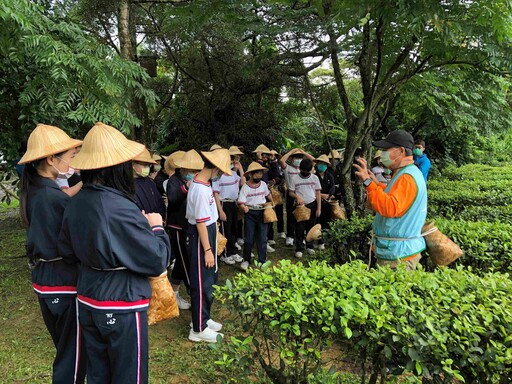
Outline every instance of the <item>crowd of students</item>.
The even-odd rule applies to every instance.
[[[279,237],[295,249],[295,257],[315,253],[315,244],[305,241],[305,234],[317,222],[327,225],[330,218],[328,202],[335,196],[334,178],[327,155],[316,158],[301,149],[293,149],[282,156],[262,144],[248,154],[236,146],[226,149],[214,144],[209,151],[179,151],[166,156],[151,155],[143,145],[127,139],[119,130],[98,122],[81,141],[72,139],[58,127],[40,124],[33,130],[28,140],[27,149],[19,164],[24,164],[20,210],[27,229],[27,250],[34,289],[38,297],[43,318],[57,350],[53,370],[53,383],[82,383],[86,374],[88,383],[144,383],[148,381],[148,343],[147,310],[152,295],[148,278],[171,268],[170,279],[180,309],[191,309],[192,320],[188,340],[212,342],[221,336],[222,325],[210,318],[214,287],[217,281],[219,260],[230,265],[240,263],[241,270],[247,270],[253,262],[255,244],[258,263],[267,263],[267,255]],[[273,224],[264,223],[265,202],[273,203],[272,191],[285,195],[285,204],[274,206],[278,220],[276,237]],[[304,205],[312,210],[310,220],[297,223],[292,213],[296,205]],[[217,254],[217,228],[228,240],[225,252]],[[179,294],[181,283],[190,296],[190,302]],[[287,215],[285,234],[284,221],[285,211]]]

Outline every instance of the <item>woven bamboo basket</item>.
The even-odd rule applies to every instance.
[[[147,314],[148,320],[148,324],[151,325],[164,320],[174,318],[179,316],[179,310],[175,294],[169,281],[167,275],[167,271],[156,277],[150,277],[149,279],[152,290],[152,297],[151,297]]]
[[[341,207],[338,201],[332,201],[330,202],[331,208],[331,218],[334,220],[345,220],[346,216],[345,211]]]
[[[268,202],[264,204],[265,209],[263,213],[264,219],[264,223],[273,223],[278,221],[277,216],[273,207],[272,202]]]
[[[447,266],[456,260],[464,254],[460,247],[449,238],[437,229],[434,222],[429,222],[424,225],[422,229],[422,233],[431,232],[424,236],[426,241],[427,249],[430,257],[435,264],[443,266]]]
[[[280,192],[276,186],[272,186],[270,189],[270,190],[272,197],[273,202],[275,206],[284,204],[284,201],[282,193]]]
[[[224,251],[226,247],[227,243],[227,239],[217,228],[217,255],[221,255]]]
[[[297,222],[309,221],[311,214],[311,210],[304,205],[298,205],[293,212],[293,214]]]
[[[306,236],[306,240],[307,242],[316,241],[322,238],[321,225],[319,224],[317,224],[311,228],[308,232]]]

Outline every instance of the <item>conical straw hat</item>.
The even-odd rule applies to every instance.
[[[241,155],[245,154],[236,146],[231,146],[229,149],[230,155],[232,156]]]
[[[261,144],[252,152],[255,153],[260,153],[271,154],[271,153],[270,149],[263,144]]]
[[[275,156],[275,155],[279,155],[279,153],[275,150],[271,150],[270,153]]]
[[[248,173],[260,171],[264,172],[264,173],[268,171],[268,169],[264,167],[260,164],[257,162],[252,162],[249,166],[247,170],[244,174],[245,175],[249,174]]]
[[[382,153],[382,149],[381,151],[380,149],[376,151],[374,156],[373,159],[375,159],[381,157]]]
[[[326,165],[330,165],[331,164],[327,155],[324,154],[315,159],[316,162],[322,162],[328,164]]]
[[[157,162],[159,162],[162,158],[165,159],[166,159],[166,157],[155,153],[152,155],[152,159],[156,161]]]
[[[337,159],[341,159],[341,155],[340,154],[337,150],[333,149],[331,153],[329,153],[328,158],[330,159],[332,158]]]
[[[181,168],[193,170],[201,170],[204,166],[204,162],[198,152],[193,149],[186,152],[182,155],[174,159],[174,163],[177,168]]]
[[[164,169],[166,173],[168,173],[178,168],[175,163],[175,160],[180,157],[184,155],[186,153],[183,151],[177,151],[175,152],[174,152],[166,158],[166,160],[164,163]]]
[[[217,144],[213,144],[210,148],[210,151],[216,151],[214,150],[222,149],[222,147],[221,146]]]
[[[30,135],[27,144],[27,150],[20,160],[18,164],[25,164],[37,160],[75,148],[81,145],[82,141],[70,138],[63,130],[57,127],[43,124],[38,124],[34,130]]]
[[[133,158],[132,160],[138,162],[152,164],[157,164],[157,163],[152,157],[147,149],[148,148],[145,148],[142,153]]]
[[[88,170],[104,168],[120,164],[131,160],[142,152],[146,148],[141,144],[127,139],[120,131],[113,127],[97,122],[89,131],[84,139],[81,151],[72,159],[70,164],[73,168],[81,170]]]
[[[232,175],[232,172],[230,168],[231,161],[230,154],[228,149],[218,149],[212,152],[208,152],[202,151],[201,153],[207,160],[224,173],[228,175]]]
[[[322,236],[321,229],[321,225],[319,224],[317,224],[311,228],[308,232],[306,236],[306,240],[307,242],[319,240]]]

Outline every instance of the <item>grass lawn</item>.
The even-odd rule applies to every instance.
[[[37,300],[30,283],[30,274],[24,252],[24,232],[19,221],[17,208],[0,207],[0,294],[3,299],[0,304],[0,383],[47,383],[51,381],[51,368],[54,355],[54,348],[41,316]],[[187,340],[191,318],[189,311],[183,311],[178,318],[162,322],[149,327],[150,363],[150,383],[220,383],[219,367],[215,363],[215,353],[205,344],[192,343]],[[223,332],[227,335],[238,335],[239,332],[232,321],[235,316],[217,302],[213,307],[213,318],[224,324]],[[278,240],[277,252],[269,255],[270,260],[275,261],[282,257],[293,258],[293,248],[284,246],[284,240]],[[235,266],[228,266],[221,263],[219,277],[219,284],[223,284],[226,279],[240,272]],[[263,382],[262,378],[254,381]],[[183,296],[187,297],[186,293],[182,292]]]

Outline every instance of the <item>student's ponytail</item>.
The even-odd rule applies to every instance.
[[[20,213],[22,224],[27,228],[30,224],[27,212],[28,196],[30,188],[34,185],[36,181],[39,176],[37,170],[37,168],[40,164],[42,160],[37,160],[33,162],[26,164],[23,171],[21,179],[20,202]]]

